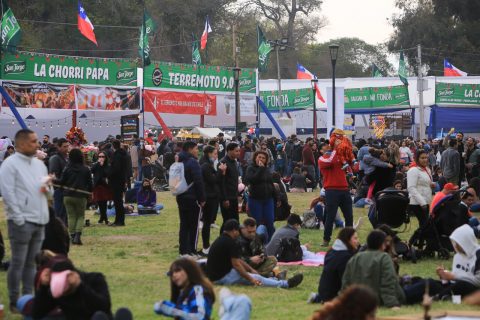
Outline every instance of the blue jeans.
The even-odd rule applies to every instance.
[[[145,207],[142,205],[138,205],[138,209],[142,209],[151,208],[158,212],[159,211],[163,209],[164,208],[163,204],[157,204],[151,207]]]
[[[268,242],[269,237],[267,229],[264,225],[257,225],[256,233],[262,241],[262,242],[265,246]]]
[[[248,202],[250,214],[256,221],[257,225],[264,224],[266,227],[268,232],[268,236],[272,236],[275,231],[274,223],[275,215],[274,199],[273,198],[262,200],[254,199],[249,196]],[[267,243],[269,239],[267,236]]]
[[[54,203],[54,208],[56,217],[57,217],[62,221],[63,221],[66,226],[68,226],[67,219],[66,209],[63,202],[63,190],[61,189],[56,189],[55,188],[53,197]]]
[[[324,232],[324,241],[330,241],[332,233],[333,228],[333,224],[335,220],[337,213],[338,208],[340,208],[343,214],[345,221],[345,226],[353,226],[353,216],[352,199],[349,190],[329,190],[325,190],[326,205],[325,209],[326,213],[326,218],[324,222],[325,229]]]
[[[221,302],[224,309],[224,313],[219,320],[249,320],[251,312],[251,301],[249,297],[243,294],[241,295],[231,295],[226,298]]]
[[[323,205],[319,203],[317,203],[314,208],[314,211],[316,216],[318,220],[323,222],[324,224],[326,220],[325,211]],[[344,223],[342,219],[340,218],[338,214],[336,214],[335,219],[335,226],[338,228],[342,228],[344,227]]]
[[[220,285],[232,285],[236,284],[247,285],[253,285],[249,281],[241,276],[236,269],[232,268],[230,272],[223,277],[222,279],[215,281],[215,284]],[[288,282],[285,280],[278,280],[275,278],[266,278],[256,274],[248,273],[251,277],[261,282],[262,286],[269,287],[273,287],[288,288]]]

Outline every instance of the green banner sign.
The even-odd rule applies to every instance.
[[[152,64],[144,68],[144,87],[149,88],[191,90],[206,92],[234,92],[234,71],[230,68],[215,66],[181,64],[162,62],[152,62]],[[239,77],[239,84],[240,92],[256,94],[256,73],[254,69],[250,69],[242,68]]]
[[[1,61],[1,78],[4,80],[14,80],[40,82],[67,84],[74,84],[116,86],[137,86],[137,63],[132,60],[106,59],[62,56],[36,54],[32,53],[20,52],[15,54],[3,53]]]
[[[345,89],[345,109],[369,109],[393,107],[408,107],[410,106],[408,90],[406,86],[400,85],[402,86],[380,87],[373,87],[349,89]]]
[[[435,86],[435,102],[438,104],[449,104],[472,105],[480,105],[480,84],[470,84],[448,83],[441,83],[437,82]]]
[[[279,111],[279,107],[282,106],[282,111],[290,111],[303,109],[308,108],[313,108],[313,93],[312,89],[304,88],[305,89],[282,90],[281,95],[278,94],[278,91],[261,91],[260,94],[261,99],[269,110],[274,112]]]

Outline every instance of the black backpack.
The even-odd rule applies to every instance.
[[[301,247],[300,242],[297,238],[282,238],[281,241],[279,251],[276,257],[279,262],[288,262],[301,261],[303,257],[303,252]]]

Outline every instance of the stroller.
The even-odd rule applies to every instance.
[[[417,260],[417,253],[414,247],[409,245],[398,237],[398,234],[405,232],[410,222],[408,211],[409,199],[408,192],[389,188],[384,190],[377,192],[375,196],[375,203],[370,207],[369,218],[374,228],[379,228],[384,231],[388,229],[387,235],[391,235],[392,239],[393,252],[398,256],[406,260],[410,260],[415,264]],[[404,226],[403,230],[399,231],[393,230],[402,227],[403,224]]]
[[[460,197],[462,190],[450,195],[445,196],[433,209],[425,225],[418,228],[410,239],[409,243],[421,250],[423,256],[432,257],[437,253],[438,257],[444,259],[450,259],[450,252],[454,251],[449,237],[456,228],[464,224],[468,223],[468,217],[462,215],[459,209]]]
[[[405,224],[405,229],[400,232],[404,232],[410,221],[408,213],[408,209],[409,201],[408,192],[394,189],[386,189],[376,193],[375,198],[375,203],[370,207],[369,218],[374,228],[381,224],[385,224],[394,229],[398,228]]]

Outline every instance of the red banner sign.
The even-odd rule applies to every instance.
[[[216,109],[216,96],[209,94],[186,93],[149,90],[144,90],[144,107],[146,111],[150,111],[153,109],[160,113],[188,114],[199,115],[207,115],[214,116],[217,114]]]

